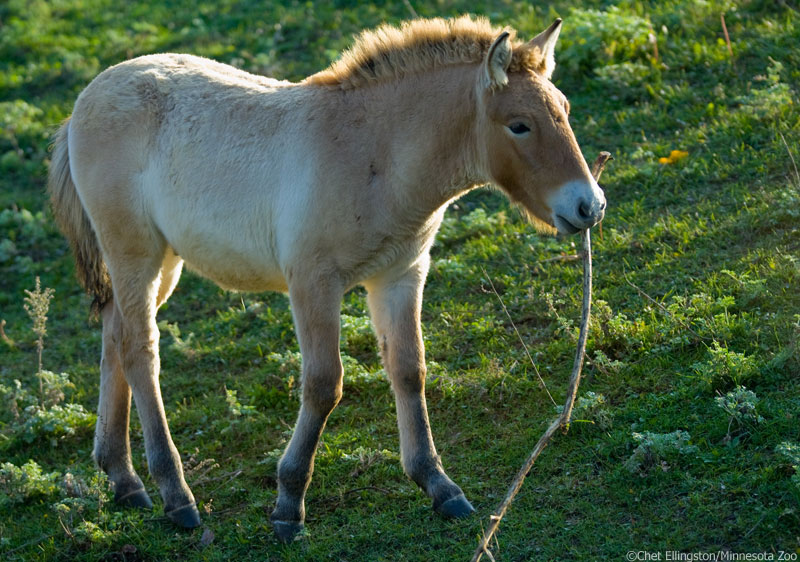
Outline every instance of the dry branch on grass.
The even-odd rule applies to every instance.
[[[731,42],[726,23],[725,16],[724,12],[720,14],[720,18],[723,32],[728,51],[732,62],[734,58],[734,55]]]
[[[490,517],[490,522],[472,558],[472,562],[478,562],[485,553],[492,560],[495,560],[488,548],[499,524],[532,468],[539,455],[559,428],[568,431],[573,407],[579,384],[585,351],[591,307],[592,272],[590,231],[587,229],[582,232],[582,253],[584,266],[582,316],[576,353],[564,407],[560,416],[553,421],[539,440],[523,466],[512,483],[504,500]],[[592,167],[592,174],[597,182],[605,165],[612,156],[607,152],[601,152]]]
[[[673,320],[678,323],[688,331],[697,337],[700,341],[707,339],[699,334],[684,321],[676,317],[661,303],[656,300],[635,284],[628,278],[627,273],[623,271],[623,276],[628,285],[635,289],[642,297],[659,308],[663,313]]]

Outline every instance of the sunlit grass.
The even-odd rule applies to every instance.
[[[466,558],[513,475],[555,412],[486,278],[490,275],[556,402],[565,394],[580,309],[580,267],[573,240],[542,237],[495,191],[473,192],[450,208],[433,253],[422,316],[429,366],[427,395],[432,427],[445,468],[479,509],[479,516],[459,522],[442,521],[400,467],[393,398],[368,326],[364,290],[350,292],[343,303],[342,349],[346,366],[345,395],[324,433],[307,502],[309,532],[291,546],[278,545],[267,519],[275,498],[275,467],[292,431],[298,404],[299,356],[285,295],[227,293],[188,272],[161,313],[162,386],[170,424],[213,542],[203,548],[200,531],[183,533],[168,524],[146,468],[138,419],[132,418],[133,461],[157,503],[153,514],[121,510],[106,501],[104,482],[93,477],[91,430],[80,420],[67,421],[74,433],[23,432],[10,404],[17,379],[31,406],[38,399],[37,338],[23,307],[24,290],[40,285],[56,289],[48,314],[42,369],[68,373],[63,402],[95,412],[98,392],[100,337],[74,276],[69,250],[47,215],[43,185],[46,172],[48,134],[70,111],[76,95],[102,68],[141,53],[177,51],[206,55],[253,71],[296,80],[326,66],[362,27],[409,17],[406,4],[215,2],[10,1],[0,7],[0,306],[6,338],[0,340],[0,382],[5,388],[0,420],[0,559],[103,559],[448,560]],[[589,161],[602,149],[615,155],[602,180],[610,203],[602,237],[595,233],[595,321],[590,333],[581,420],[545,451],[503,523],[498,539],[500,559],[621,559],[628,550],[796,551],[800,491],[797,474],[800,313],[800,184],[792,160],[800,160],[800,116],[796,86],[800,81],[800,19],[788,2],[623,2],[611,10],[604,1],[557,1],[550,8],[518,2],[410,2],[421,16],[482,13],[531,37],[558,15],[565,19],[555,81],[571,100],[573,127]],[[735,57],[731,59],[719,25],[723,10]],[[86,483],[86,492],[78,503],[70,479]],[[18,484],[24,469],[33,475],[27,488]]]

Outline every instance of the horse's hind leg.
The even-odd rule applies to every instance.
[[[121,315],[113,300],[105,305],[101,313],[103,325],[100,395],[95,436],[94,457],[98,465],[108,476],[113,485],[116,503],[132,507],[152,508],[152,502],[132,464],[129,435],[131,392],[123,371],[119,350],[122,338]],[[162,265],[157,300],[157,307],[164,303],[177,283],[183,261],[169,250]]]
[[[302,354],[302,401],[296,425],[290,442],[278,465],[278,494],[277,505],[271,516],[276,535],[284,542],[288,542],[303,528],[305,512],[304,498],[312,476],[315,451],[328,416],[341,398],[343,373],[339,352],[339,311],[343,292],[327,285],[325,279],[316,283],[300,288],[296,286],[290,287],[290,296],[297,334]]]
[[[109,301],[102,310],[103,333],[101,367],[100,395],[94,447],[94,457],[97,464],[108,476],[114,489],[114,498],[117,503],[133,507],[152,508],[152,503],[132,465],[129,435],[129,419],[131,399],[131,392],[123,372],[118,347],[122,337],[120,315],[113,301]]]
[[[373,280],[367,285],[369,306],[381,350],[382,358],[394,390],[401,447],[401,458],[404,470],[433,500],[433,508],[445,517],[464,517],[475,511],[460,489],[445,473],[434,445],[429,423],[424,392],[426,370],[420,320],[422,290],[427,269],[427,262],[416,264],[404,274],[394,278]]]
[[[104,244],[116,303],[121,316],[122,334],[119,351],[126,379],[132,390],[143,431],[149,471],[158,485],[164,504],[165,514],[175,523],[184,527],[197,527],[200,521],[194,498],[184,479],[182,465],[178,452],[171,438],[165,414],[158,380],[160,364],[158,350],[159,335],[155,317],[163,280],[172,270],[168,267],[170,258],[161,242],[151,241],[151,245],[145,245],[148,237],[145,233],[139,237],[127,235],[123,238],[116,238],[116,247],[110,251],[106,248],[115,244]],[[177,260],[172,269],[176,269],[181,263]],[[170,278],[168,284],[174,287],[174,280]]]

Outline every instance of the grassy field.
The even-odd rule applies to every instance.
[[[344,399],[329,419],[307,500],[307,532],[288,547],[275,540],[267,518],[276,497],[275,468],[298,411],[299,359],[287,297],[277,294],[234,294],[186,272],[170,302],[160,311],[162,384],[169,422],[209,533],[179,531],[165,520],[159,499],[153,513],[118,509],[90,459],[99,374],[100,333],[75,278],[67,245],[53,225],[44,192],[49,132],[69,114],[76,95],[104,67],[137,55],[170,50],[203,55],[258,73],[296,80],[327,66],[361,28],[409,18],[411,5],[421,17],[479,13],[531,37],[558,16],[564,18],[554,82],[571,99],[572,126],[588,160],[604,149],[615,155],[602,180],[610,203],[601,237],[595,228],[595,313],[576,423],[544,452],[502,525],[493,553],[501,560],[622,560],[628,551],[741,552],[800,553],[800,358],[800,177],[794,160],[800,161],[800,14],[795,0],[555,1],[548,5],[512,1],[310,2],[215,1],[8,0],[0,5],[0,313],[4,325],[0,351],[0,560],[455,560],[469,557],[487,521],[534,442],[556,414],[488,281],[491,277],[556,401],[563,402],[580,316],[580,262],[572,258],[578,239],[538,236],[497,191],[477,190],[451,206],[435,247],[423,314],[429,368],[427,395],[433,431],[446,469],[479,511],[466,521],[443,521],[400,468],[393,398],[379,360],[362,289],[347,294],[343,307],[342,353],[346,368]],[[42,359],[45,374],[37,376],[37,335],[23,305],[37,278],[53,290]],[[131,432],[135,464],[153,498],[159,497],[145,467],[141,429],[134,415]]]

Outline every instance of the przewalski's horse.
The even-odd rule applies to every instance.
[[[420,20],[363,34],[333,66],[298,83],[271,80],[202,58],[173,54],[146,56],[122,63],[101,73],[78,97],[72,116],[56,134],[49,183],[55,217],[75,251],[78,276],[91,294],[103,324],[100,396],[93,457],[113,483],[117,502],[146,508],[153,505],[132,465],[128,431],[131,390],[141,419],[149,469],[160,490],[166,515],[183,528],[200,525],[200,518],[169,431],[160,392],[157,311],[173,291],[184,263],[225,288],[246,291],[288,291],[302,358],[302,401],[294,433],[278,466],[278,500],[271,518],[279,538],[289,540],[304,526],[304,497],[311,479],[315,450],[328,416],[341,398],[343,373],[339,350],[340,307],[343,294],[357,284],[364,286],[383,361],[394,390],[404,471],[433,499],[433,509],[447,517],[466,516],[474,510],[459,488],[445,473],[433,443],[424,394],[426,367],[419,319],[430,248],[449,201],[488,181],[497,185],[542,228],[571,234],[601,221],[606,203],[584,160],[568,123],[569,103],[550,81],[560,20],[529,42],[516,41],[514,31],[493,28],[485,19]]]

